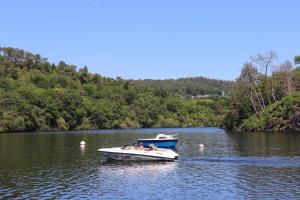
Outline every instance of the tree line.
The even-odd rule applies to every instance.
[[[47,58],[17,48],[3,47],[0,51],[0,132],[33,131],[62,130],[123,128],[174,127],[217,126],[221,125],[228,106],[227,98],[217,97],[198,99],[188,99],[180,97],[177,93],[170,89],[161,87],[154,87],[136,84],[131,81],[125,80],[119,77],[115,79],[104,77],[99,74],[90,72],[86,66],[79,69],[75,66],[61,61],[57,64],[49,62]]]
[[[203,77],[192,77],[188,78],[171,79],[157,80],[148,79],[140,80],[130,80],[131,83],[135,85],[140,86],[152,87],[158,89],[164,89],[175,93],[186,98],[188,98],[199,95],[208,95],[219,96],[223,94],[221,93],[228,94],[232,90],[234,83],[233,81],[228,81],[212,79],[207,78]]]
[[[245,131],[300,131],[300,56],[295,56],[294,61],[277,62],[277,55],[274,50],[251,57],[244,65],[239,76],[235,82],[208,79],[201,77],[172,80],[125,80],[119,77],[115,79],[102,76],[96,73],[91,73],[86,66],[79,69],[75,66],[61,61],[57,64],[49,62],[47,58],[17,48],[3,47],[0,51],[0,132],[62,130],[93,129],[128,128],[173,127],[222,126],[230,130]],[[202,94],[211,94],[210,98],[193,99],[187,97]],[[225,97],[220,96],[223,90],[227,94]]]

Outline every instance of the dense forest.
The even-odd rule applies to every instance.
[[[224,120],[224,124],[226,128],[238,131],[242,131],[289,132],[300,131],[300,66],[296,66],[300,64],[300,56],[296,56],[294,59],[295,67],[292,62],[288,61],[281,63],[276,63],[277,55],[273,50],[268,52],[251,57],[249,62],[246,62],[243,67],[240,75],[237,79],[229,100],[229,110],[226,115]]]
[[[300,131],[300,66],[300,56],[296,56],[293,63],[289,61],[281,63],[276,63],[277,54],[272,51],[251,57],[249,62],[245,63],[238,78],[234,82],[208,79],[203,77],[162,80],[125,80],[119,77],[115,79],[104,77],[99,74],[90,73],[86,66],[79,69],[74,65],[66,64],[63,60],[57,64],[51,63],[40,55],[31,53],[20,49],[9,48],[0,48],[0,132],[37,131],[60,130],[93,129],[128,128],[173,127],[222,126],[228,129],[238,131],[272,131],[291,132]]]
[[[0,132],[35,131],[60,130],[91,129],[167,127],[222,126],[224,116],[227,111],[228,100],[223,97],[218,97],[190,99],[179,95],[171,89],[162,87],[153,87],[141,84],[136,84],[130,81],[119,78],[115,79],[104,77],[99,74],[90,73],[86,66],[79,69],[74,65],[66,64],[63,60],[57,64],[48,62],[47,58],[16,48],[0,48]],[[227,91],[228,86],[221,81],[214,81],[204,86],[206,94],[219,94],[221,89]],[[185,85],[186,91],[195,89]]]
[[[186,98],[193,97],[208,95],[212,96],[217,95],[226,95],[232,90],[234,83],[233,81],[228,81],[218,80],[201,77],[192,77],[190,78],[171,79],[159,80],[153,80],[149,79],[141,80],[130,80],[130,82],[138,86],[142,86],[151,87],[158,89],[162,89],[166,90],[171,91]]]

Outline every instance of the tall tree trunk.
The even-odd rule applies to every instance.
[[[250,94],[250,100],[254,109],[256,114],[258,114],[257,108],[256,107],[255,102],[253,98],[253,93],[251,89]]]
[[[269,94],[268,81],[266,76],[265,83],[265,89],[267,96],[268,104],[271,104],[270,95]]]
[[[262,110],[264,110],[266,106],[261,92],[258,86],[255,84],[259,97],[262,104]]]
[[[275,94],[274,88],[274,84],[273,75],[271,78],[271,86],[272,96],[274,103],[278,101],[277,100]]]
[[[287,87],[288,95],[291,95],[293,93],[292,80],[292,76],[291,72],[288,72],[287,75]]]
[[[251,89],[252,89],[255,95],[256,101],[257,99],[258,104],[260,107],[260,111],[264,110],[264,106],[263,102],[260,97],[260,96],[256,90],[255,87],[254,88],[251,84]]]

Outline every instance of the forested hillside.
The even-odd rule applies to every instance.
[[[226,115],[224,121],[225,128],[241,131],[270,131],[274,132],[278,131],[285,132],[291,132],[300,131],[300,98],[299,94],[300,88],[300,66],[296,66],[300,64],[300,56],[296,56],[294,59],[295,67],[292,62],[288,61],[281,63],[276,63],[277,54],[272,51],[251,57],[251,61],[245,63],[240,75],[237,79],[234,89],[230,96],[229,102],[230,100],[229,110]]]
[[[153,80],[149,79],[141,80],[131,80],[129,81],[135,85],[140,86],[152,87],[158,89],[163,89],[171,91],[176,93],[177,94],[185,97],[201,95],[221,95],[224,93],[226,95],[232,90],[234,82],[232,81],[228,81],[218,80],[201,77],[193,77],[189,78],[172,79],[158,80]]]
[[[236,82],[213,80],[200,77],[172,80],[125,80],[121,78],[114,79],[91,73],[86,66],[79,69],[75,66],[62,61],[57,64],[51,63],[40,55],[27,52],[23,50],[14,48],[0,48],[0,132],[31,131],[120,128],[177,127],[213,126],[224,126],[228,129],[240,131],[287,131],[291,132],[300,130],[300,98],[299,94],[300,88],[300,56],[296,56],[294,60],[295,65],[289,61],[282,63],[275,63],[277,55],[272,51],[252,57],[250,62],[246,62]],[[212,95],[208,98],[186,98],[205,94]],[[226,97],[221,97],[222,90],[226,93]]]
[[[180,127],[203,126],[221,126],[227,107],[227,99],[219,97],[199,99],[188,99],[182,98],[171,89],[158,87],[142,86],[120,78],[115,79],[104,77],[99,74],[91,74],[86,66],[78,70],[76,66],[67,64],[62,61],[57,64],[50,63],[47,59],[38,54],[34,54],[20,49],[12,48],[0,48],[0,132],[55,130],[94,129],[154,127]],[[209,89],[203,93],[214,94]]]

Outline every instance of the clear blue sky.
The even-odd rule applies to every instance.
[[[108,0],[104,1],[96,0],[50,0],[46,1],[34,0],[2,0],[0,15],[1,22],[0,45],[21,48],[41,55],[56,63],[61,60],[79,67],[87,65],[91,71],[110,77],[120,76],[124,78],[151,78],[155,79],[197,76],[232,80],[237,77],[243,64],[252,55],[274,49],[279,55],[280,60],[287,59],[291,60],[296,54],[300,54],[300,0],[224,0],[194,0]]]

